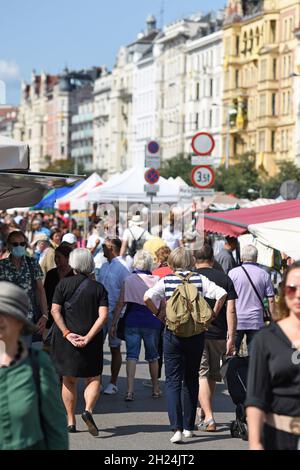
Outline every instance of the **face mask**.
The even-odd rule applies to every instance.
[[[13,247],[12,251],[12,255],[18,258],[22,258],[21,257],[25,256],[26,252],[26,248],[21,246],[16,246],[18,247]]]

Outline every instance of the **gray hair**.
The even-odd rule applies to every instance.
[[[69,264],[72,269],[77,273],[84,274],[90,274],[94,271],[95,267],[95,265],[93,257],[89,250],[85,248],[79,248],[74,250],[70,253],[69,260]]]
[[[133,268],[143,271],[152,271],[153,267],[153,259],[150,253],[146,251],[142,250],[138,250],[134,257],[133,264]]]
[[[252,245],[247,245],[243,247],[241,251],[241,258],[243,262],[252,262],[256,263],[257,261],[258,255],[258,251],[256,247]]]

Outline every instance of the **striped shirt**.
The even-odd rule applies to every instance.
[[[180,279],[176,276],[171,274],[162,279],[159,280],[153,287],[146,291],[145,296],[151,300],[157,305],[160,301],[165,299],[167,300],[171,297],[177,286],[181,284]],[[198,289],[201,296],[208,298],[217,300],[227,294],[225,290],[217,285],[206,277],[202,275],[196,273],[191,277],[190,282],[193,283]],[[180,275],[187,276],[191,271],[185,271],[183,272],[176,272]]]

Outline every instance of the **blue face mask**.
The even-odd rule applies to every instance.
[[[12,250],[12,255],[15,257],[20,258],[24,256],[25,256],[26,252],[26,247],[18,246],[17,247],[13,247]]]

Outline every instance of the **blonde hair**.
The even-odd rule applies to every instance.
[[[172,251],[168,259],[168,264],[170,268],[174,271],[183,270],[189,270],[193,268],[195,264],[195,259],[191,252],[182,247],[180,247]]]

